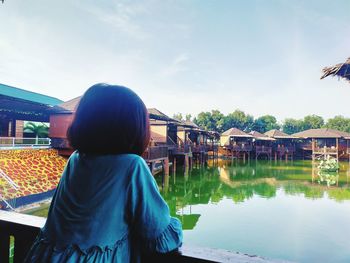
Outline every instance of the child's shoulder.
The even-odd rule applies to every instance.
[[[136,154],[126,153],[128,154],[120,154],[116,155],[116,157],[124,160],[128,160],[136,162],[145,160],[140,156]]]
[[[140,156],[135,154],[127,153],[129,154],[118,154],[112,155],[114,154],[104,155],[91,155],[81,154],[77,151],[72,154],[70,158],[73,162],[77,161],[78,162],[88,162],[92,164],[93,163],[101,163],[114,165],[118,165],[118,163],[122,163],[125,166],[129,166],[126,164],[133,165],[142,164],[144,163],[144,159]]]

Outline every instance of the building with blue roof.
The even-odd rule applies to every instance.
[[[57,105],[62,103],[62,101],[56,98],[42,94],[29,91],[0,83],[0,137],[18,137],[16,134],[16,124],[20,121],[26,121],[49,122],[50,115],[54,113],[60,109]]]

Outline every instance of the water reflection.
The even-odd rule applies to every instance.
[[[310,161],[279,162],[271,161],[230,162],[221,161],[216,165],[210,164],[206,167],[197,167],[188,171],[178,169],[177,173],[163,178],[159,175],[157,179],[161,192],[168,204],[172,215],[178,217],[183,224],[185,242],[191,245],[226,249],[234,251],[239,251],[279,259],[284,259],[299,262],[347,262],[350,257],[350,252],[346,247],[350,233],[349,221],[350,197],[350,188],[349,183],[350,171],[348,163],[341,163],[339,172],[332,174],[319,174]]]
[[[217,203],[225,198],[230,199],[235,203],[246,202],[254,196],[258,196],[267,199],[275,197],[278,190],[281,189],[288,195],[302,195],[306,198],[313,199],[323,198],[326,193],[329,198],[339,202],[345,200],[350,200],[350,189],[348,184],[349,180],[350,172],[348,164],[342,164],[340,172],[334,173],[326,173],[318,171],[312,163],[308,161],[281,162],[267,161],[236,162],[220,161],[216,165],[209,163],[208,167],[195,167],[191,170],[183,170],[179,169],[175,174],[161,178],[161,176],[157,177],[162,194],[169,205],[172,214],[177,216],[185,223],[185,227],[189,229],[193,228],[200,215],[191,213],[191,211],[183,211],[182,208],[193,205],[202,204]]]

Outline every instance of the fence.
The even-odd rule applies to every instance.
[[[15,182],[0,169],[0,205],[3,206],[2,208],[14,210],[16,206],[16,201],[18,186]]]
[[[235,152],[244,151],[252,151],[252,145],[232,145],[227,148],[232,150],[230,151],[237,151]]]
[[[271,155],[272,151],[272,147],[268,146],[255,146],[255,149],[257,153],[270,153]]]
[[[48,147],[52,144],[50,138],[31,138],[11,137],[0,137],[0,147],[9,148],[14,148],[19,147],[17,148],[30,147]]]
[[[147,148],[147,149],[142,156],[144,159],[148,160],[163,159],[168,157],[168,147],[166,146],[151,146]]]

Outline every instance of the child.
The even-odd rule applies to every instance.
[[[75,117],[68,131],[68,137],[70,144],[76,151],[70,156],[52,201],[46,223],[33,245],[25,261],[28,262],[138,262],[142,253],[151,253],[155,252],[164,253],[177,249],[182,244],[182,235],[181,224],[177,219],[170,217],[168,207],[159,193],[156,183],[145,162],[140,156],[145,150],[148,145],[150,137],[148,113],[143,101],[132,91],[125,87],[102,84],[96,84],[87,90],[82,98],[76,111]]]

